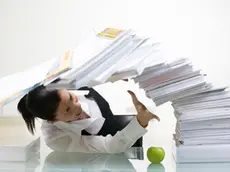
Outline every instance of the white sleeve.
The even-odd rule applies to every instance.
[[[117,153],[122,153],[127,149],[131,147],[135,142],[147,132],[147,130],[141,126],[135,117],[123,130],[117,132],[114,136],[108,135],[104,137],[105,136],[97,136],[93,135],[89,136],[77,136],[76,134],[74,138],[70,136],[66,135],[63,135],[63,136],[56,139],[52,139],[48,141],[46,141],[46,144],[52,149],[58,151],[76,152],[93,153],[108,153],[112,154]]]

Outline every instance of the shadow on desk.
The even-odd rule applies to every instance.
[[[98,154],[92,153],[94,154],[86,153],[79,153],[69,152],[71,153],[63,152],[55,152],[57,151],[52,152],[46,157],[44,165],[42,172],[51,172],[56,171],[54,172],[63,171],[61,172],[67,171],[69,172],[73,171],[75,172],[79,171],[83,172],[94,171],[103,171],[108,172],[117,171],[115,172],[121,171],[136,172],[135,168],[129,160],[130,159],[136,159],[140,161],[144,160],[141,160],[143,155],[143,148],[131,148],[124,154]],[[164,172],[164,168],[162,165],[158,165],[150,164],[148,168],[148,172]]]

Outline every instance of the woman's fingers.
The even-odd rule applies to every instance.
[[[128,92],[131,96],[134,104],[138,112],[141,110],[143,110],[147,109],[144,104],[141,103],[137,98],[135,94],[136,93],[131,92],[133,91],[128,90]]]
[[[128,89],[128,93],[131,95],[134,105],[140,104],[139,103],[139,102],[135,94],[133,93],[135,92],[133,92],[129,90]]]
[[[129,90],[128,89],[128,93],[131,95],[133,103],[138,113],[139,115],[140,113],[140,116],[145,114],[149,117],[146,117],[151,120],[151,119],[155,119],[159,121],[160,121],[160,118],[154,114],[151,113],[146,107],[146,106],[139,101],[136,96],[135,93]]]
[[[152,118],[150,119],[155,119],[159,121],[160,123],[160,118],[156,115],[152,114]]]
[[[159,117],[148,110],[146,108],[145,113],[139,113],[144,115],[149,117],[147,118],[149,119],[152,120],[150,119],[155,119],[159,121],[160,121],[160,118]]]

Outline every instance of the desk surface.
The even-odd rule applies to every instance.
[[[151,164],[146,157],[146,153],[147,147],[144,147],[143,150],[139,148],[132,148],[128,150],[125,154],[118,154],[114,155],[106,154],[95,154],[73,153],[49,152],[43,157],[38,156],[31,159],[27,162],[0,162],[0,171],[23,172],[62,172],[89,172],[93,171],[98,172],[121,172],[125,171],[130,172],[190,172],[203,172],[205,171],[214,172],[218,171],[223,172],[230,172],[230,163],[222,163],[214,164],[216,163],[206,164],[202,163],[198,164],[176,164],[173,158],[171,152],[169,145],[164,147],[166,152],[166,156],[161,164]]]

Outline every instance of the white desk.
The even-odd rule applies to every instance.
[[[23,172],[60,172],[89,172],[93,171],[98,172],[136,172],[134,171],[141,172],[206,172],[204,171],[214,172],[218,171],[223,172],[229,172],[230,168],[230,163],[220,164],[175,164],[175,163],[171,155],[170,147],[164,147],[166,151],[166,157],[161,164],[152,164],[148,162],[146,156],[144,156],[144,160],[132,159],[139,156],[143,153],[136,148],[129,149],[129,153],[112,155],[106,154],[95,154],[73,153],[67,153],[53,152],[49,153],[44,157],[44,161],[39,161],[39,157],[35,157],[27,162],[19,163],[21,162],[8,162],[0,163],[0,171]],[[144,153],[146,152],[146,148],[144,148]],[[134,154],[130,152],[135,152]]]

